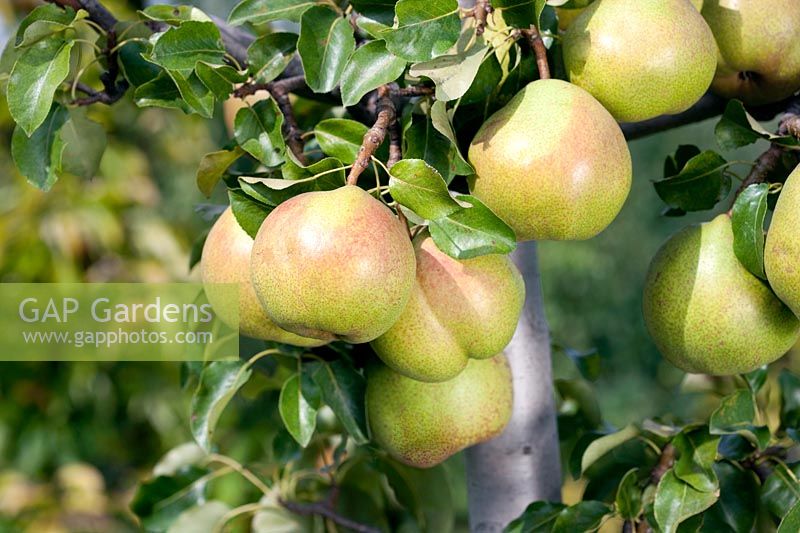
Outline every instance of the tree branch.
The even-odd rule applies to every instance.
[[[368,168],[372,157],[383,142],[392,123],[396,122],[396,110],[395,105],[391,98],[391,89],[388,85],[384,85],[378,88],[377,117],[375,123],[367,132],[364,136],[363,141],[356,160],[348,175],[347,182],[348,185],[355,185],[361,173]]]
[[[280,500],[280,504],[288,510],[299,515],[308,516],[317,515],[329,519],[337,525],[348,529],[358,533],[381,533],[380,529],[354,521],[337,513],[329,502],[323,502],[303,503]]]
[[[674,465],[676,454],[676,448],[670,443],[665,446],[662,450],[662,452],[658,462],[651,472],[650,479],[653,484],[657,485],[670,468]]]
[[[543,80],[550,79],[551,77],[549,65],[547,57],[547,50],[541,35],[536,27],[532,25],[529,29],[521,30],[521,33],[527,38],[536,58],[537,66],[539,74],[539,78]]]

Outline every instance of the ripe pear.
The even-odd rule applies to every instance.
[[[507,255],[489,255],[463,260],[457,260],[440,251],[426,232],[417,236],[414,241],[416,256],[416,283],[410,299],[399,319],[388,331],[372,342],[372,347],[384,363],[400,374],[420,381],[437,382],[450,380],[464,370],[470,358],[484,359],[492,357],[504,349],[513,336],[524,303],[525,287],[521,274]]]
[[[705,0],[702,13],[712,30],[719,49],[717,70],[712,87],[715,92],[726,98],[738,98],[750,105],[760,105],[779,101],[790,96],[800,88],[800,6],[796,0],[735,0]]]
[[[630,191],[632,176],[631,156],[620,128],[611,115],[585,90],[560,80],[539,80],[529,84],[504,107],[489,118],[479,130],[469,149],[469,158],[476,172],[470,183],[471,192],[514,229],[518,240],[581,240],[593,237],[606,228],[617,216]]]
[[[571,24],[564,37],[564,61],[570,80],[588,91],[604,105],[617,120],[624,122],[642,121],[664,114],[675,114],[686,110],[702,97],[711,84],[716,66],[716,45],[709,27],[689,0],[601,0],[593,3]]]
[[[652,261],[645,285],[643,313],[648,330],[665,358],[686,372],[719,375],[729,375],[749,372],[782,356],[794,345],[800,334],[800,322],[763,282],[746,270],[734,253],[732,224],[728,214],[722,214],[710,222],[686,228],[668,240]]]
[[[774,212],[766,241],[765,256],[765,268],[768,280],[778,297],[800,318],[800,166],[790,176],[785,183]]]
[[[267,216],[256,237],[251,260],[253,285],[262,304],[273,321],[284,329],[305,336],[328,341],[339,339],[354,343],[369,342],[387,331],[400,316],[411,294],[415,276],[415,259],[412,244],[403,225],[386,206],[356,186],[345,186],[336,190],[303,193],[281,204]]]
[[[232,210],[228,207],[214,224],[204,244],[201,262],[201,271],[207,297],[218,317],[229,326],[235,323],[236,309],[238,305],[239,330],[242,334],[249,337],[306,347],[319,346],[326,342],[316,339],[306,338],[281,329],[271,321],[259,302],[250,280],[250,262],[253,240],[239,225],[234,216]],[[239,291],[232,291],[229,286],[222,284],[239,284]],[[238,296],[238,301],[231,301],[234,296]]]
[[[404,376],[383,365],[370,368],[367,375],[366,406],[370,429],[375,442],[401,462],[420,468],[432,467],[465,448],[493,438],[502,432],[510,419],[513,400],[511,374],[505,355],[500,354],[493,358],[483,360],[471,359],[464,371],[450,381],[439,383],[425,383]]]

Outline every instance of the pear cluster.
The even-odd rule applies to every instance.
[[[525,291],[522,276],[507,256],[493,255],[458,261],[441,252],[427,233],[421,233],[412,241],[402,223],[387,207],[360,188],[348,185],[332,191],[303,193],[283,203],[269,214],[253,240],[239,225],[230,209],[226,210],[212,228],[204,246],[201,268],[208,298],[222,320],[233,324],[238,310],[240,332],[247,336],[307,347],[319,346],[338,339],[354,344],[371,342],[378,356],[367,371],[367,411],[373,439],[397,459],[417,467],[433,466],[460,450],[498,435],[510,419],[512,399],[510,370],[502,351],[513,336],[524,302]],[[231,295],[225,283],[240,284],[238,299]]]

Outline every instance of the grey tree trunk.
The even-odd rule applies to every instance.
[[[520,243],[512,257],[525,278],[527,294],[525,308],[514,336],[506,351],[513,374],[514,404],[511,420],[505,431],[496,439],[471,448],[466,451],[470,525],[472,532],[499,532],[523,511],[528,504],[536,500],[560,501],[561,475],[551,363],[550,338],[544,314],[536,242]]]

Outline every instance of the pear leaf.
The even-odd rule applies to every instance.
[[[27,136],[19,124],[15,129],[12,137],[11,150],[12,156],[19,170],[29,183],[44,191],[50,190],[57,180],[62,168],[62,158],[65,147],[60,131],[68,120],[68,111],[60,105],[53,105],[50,112],[41,126],[35,130],[31,136]]]
[[[366,388],[366,380],[354,368],[343,360],[340,359],[332,362],[316,362],[309,365],[311,376],[321,392],[322,399],[334,412],[355,443],[360,445],[369,442],[364,401]]]
[[[273,207],[264,205],[243,192],[242,190],[229,189],[228,192],[231,208],[236,219],[239,224],[251,238],[255,238],[261,226],[269,213],[272,211]]]
[[[706,151],[692,157],[678,170],[677,174],[666,175],[665,178],[654,182],[656,191],[663,201],[671,208],[685,212],[710,210],[729,193],[731,185],[731,177],[726,173],[727,161],[718,154],[712,151]],[[672,157],[665,165],[665,171],[675,170],[671,162],[678,160]]]
[[[348,59],[355,49],[355,39],[352,26],[348,20],[327,7],[323,6],[314,6],[303,13],[300,25],[300,33],[297,44],[297,48],[304,70],[307,84],[315,93],[326,93],[332,91],[339,83]]]
[[[762,279],[766,279],[764,263],[765,236],[764,227],[768,204],[769,184],[765,183],[751,185],[739,194],[733,207],[731,216],[734,236],[734,251],[741,264],[754,275]]]
[[[551,531],[554,524],[561,512],[568,507],[564,504],[553,502],[539,501],[530,504],[520,516],[508,524],[503,533],[524,533],[536,531]]]
[[[798,483],[798,476],[800,476],[800,464],[796,463],[790,467],[784,464],[778,463],[775,467],[773,471],[764,482],[761,491],[761,502],[769,512],[779,518],[786,516],[800,501],[800,483]]]
[[[616,493],[615,504],[620,517],[626,520],[632,520],[639,516],[642,510],[642,489],[639,485],[638,476],[639,472],[639,468],[633,468],[626,473],[620,482]]]
[[[800,531],[800,503],[798,503],[788,512],[781,522],[776,533],[792,533]]]
[[[270,98],[256,103],[250,107],[243,108],[238,111],[234,123],[234,132],[236,140],[241,147],[267,167],[279,166],[284,162],[286,149],[282,131],[283,116],[274,100]]]
[[[357,158],[364,136],[368,132],[368,127],[354,120],[333,118],[322,120],[315,126],[314,131],[316,139],[325,154],[336,158],[348,165],[353,164]]]
[[[233,25],[240,25],[248,22],[257,25],[278,20],[286,20],[294,22],[299,22],[302,15],[306,10],[317,4],[317,0],[244,0],[234,7],[229,17],[229,22]]]
[[[463,31],[455,46],[445,54],[428,61],[414,64],[410,69],[409,73],[415,77],[426,77],[432,80],[436,86],[435,96],[437,101],[444,102],[455,100],[461,97],[468,91],[476,76],[484,58],[489,50],[482,37],[474,38],[474,31]]]
[[[386,41],[387,49],[397,56],[410,61],[427,61],[445,53],[456,43],[461,32],[461,22],[458,11],[459,7],[457,0],[399,0],[395,9],[397,22],[396,27],[390,28],[379,35]]]
[[[205,500],[205,485],[201,480],[210,473],[210,469],[193,466],[188,466],[169,476],[161,475],[140,484],[129,507],[141,520],[141,525],[145,531],[166,531],[182,513]]]
[[[697,490],[677,477],[671,468],[662,478],[657,487],[653,507],[656,520],[661,529],[665,533],[675,533],[679,525],[687,519],[704,511],[713,505],[718,500],[718,492],[702,492]]]
[[[751,390],[741,389],[723,399],[721,404],[711,415],[709,426],[712,435],[720,435],[737,434],[743,436],[761,449],[767,448],[770,438],[770,430],[765,426],[755,426],[754,422],[756,415],[756,406]]]
[[[150,55],[147,59],[167,70],[193,70],[198,60],[211,65],[224,65],[225,48],[219,30],[213,22],[187,21],[178,26],[171,28],[159,36],[153,47]]]
[[[228,504],[217,500],[209,500],[201,503],[182,512],[170,527],[167,533],[213,533],[220,530],[218,528],[220,522],[227,515],[231,508]]]
[[[248,66],[253,79],[258,83],[267,83],[273,80],[285,70],[291,60],[296,49],[298,36],[296,34],[275,32],[262,36],[251,44],[248,49]]]
[[[581,474],[585,473],[592,465],[609,452],[618,446],[637,436],[640,432],[638,428],[632,424],[619,431],[605,435],[593,441],[588,445],[581,458]]]
[[[754,473],[746,469],[741,469],[728,462],[721,461],[714,464],[714,470],[720,485],[720,498],[717,503],[704,513],[703,531],[752,531],[758,513],[759,485]]]
[[[279,400],[279,411],[284,424],[291,435],[301,446],[306,447],[310,441],[316,428],[316,415],[320,405],[319,392],[315,384],[304,373],[291,376],[284,384],[281,390]]]
[[[782,136],[773,134],[768,131],[746,111],[742,102],[738,100],[730,100],[719,122],[715,128],[715,133],[718,144],[724,150],[731,150],[754,143],[759,140],[765,140],[788,147],[800,147],[800,141],[791,136]]]
[[[390,172],[389,186],[392,196],[397,202],[413,211],[422,218],[428,220],[434,220],[445,217],[460,209],[459,204],[451,197],[444,179],[436,170],[421,159],[404,159],[393,166]]]
[[[403,74],[407,62],[388,51],[383,41],[377,40],[360,47],[351,55],[342,73],[341,84],[343,106],[352,106],[358,103],[364,95],[382,85],[394,81]]]
[[[594,531],[600,527],[604,517],[612,512],[611,507],[603,502],[589,500],[580,502],[561,511],[553,524],[552,533],[572,533],[578,531]]]
[[[672,443],[679,453],[679,457],[674,466],[674,472],[677,477],[697,490],[703,492],[713,492],[719,489],[719,484],[713,468],[717,453],[719,437],[710,435],[705,428],[696,429],[689,427],[673,439]]]
[[[429,229],[433,240],[440,250],[456,259],[467,259],[489,254],[508,254],[516,248],[516,237],[514,231],[501,219],[475,197],[466,195],[459,195],[455,199],[464,204],[457,210],[445,216],[430,222]]]
[[[198,386],[192,398],[190,425],[193,436],[199,445],[206,451],[210,451],[212,447],[212,441],[217,422],[222,413],[238,390],[250,379],[252,372],[244,361],[236,360],[234,361],[214,361],[210,363],[203,369]]]
[[[246,152],[237,146],[230,150],[222,150],[206,154],[201,161],[196,176],[197,185],[200,191],[209,199],[215,187],[230,166]]]

